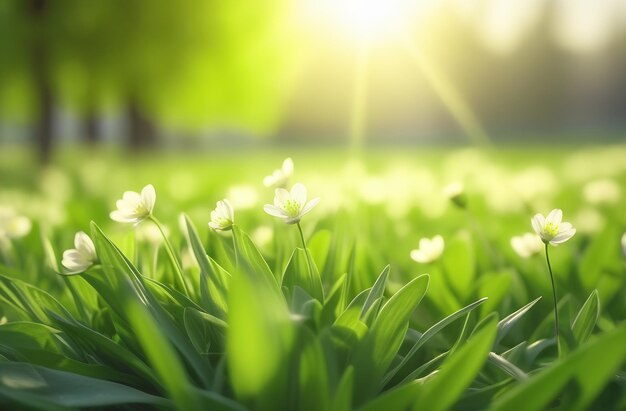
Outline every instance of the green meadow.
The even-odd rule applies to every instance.
[[[221,150],[193,153],[154,152],[136,156],[77,149],[60,150],[51,167],[35,168],[21,150],[8,148],[0,154],[0,241],[0,403],[4,409],[313,410],[617,410],[626,408],[626,263],[626,161],[626,147],[618,145],[496,149],[379,149],[348,155],[339,149]],[[291,212],[263,182],[289,156],[295,167],[283,183],[289,190],[296,182],[306,186],[307,200],[320,199],[295,225],[264,212],[266,203]],[[546,214],[558,208],[577,231],[562,244],[544,246],[530,223],[536,213]],[[121,223],[109,218],[126,190],[139,192],[150,183],[156,192],[153,207],[121,210],[140,214],[139,222]],[[79,270],[69,270],[63,255],[82,230],[94,244]],[[227,198],[234,214],[220,221],[224,230],[209,228],[216,202]],[[531,232],[528,248],[513,247],[512,238]],[[557,342],[551,273],[557,298],[559,325]],[[446,193],[451,182],[463,184],[456,197]],[[441,236],[443,248],[421,240]]]

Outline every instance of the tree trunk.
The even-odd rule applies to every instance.
[[[84,133],[85,133],[84,137],[86,142],[91,145],[95,145],[100,140],[100,136],[98,124],[98,117],[95,111],[92,110],[86,115],[84,127],[85,127]]]
[[[30,13],[34,29],[31,47],[31,54],[33,74],[33,80],[37,103],[37,114],[38,118],[34,129],[40,163],[47,164],[50,160],[53,143],[53,98],[51,85],[49,79],[49,62],[48,49],[46,43],[47,36],[45,32],[48,4],[48,0],[31,0],[30,6]]]
[[[156,142],[156,128],[153,123],[141,110],[135,100],[131,100],[128,106],[128,115],[129,127],[128,144],[131,149],[136,150],[154,145]]]

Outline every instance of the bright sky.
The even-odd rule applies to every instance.
[[[304,8],[307,19],[317,28],[323,27],[341,37],[376,44],[388,42],[404,30],[419,23],[419,18],[428,18],[428,13],[435,10],[440,6],[451,6],[468,24],[472,24],[486,44],[494,51],[500,53],[510,53],[537,24],[547,6],[554,5],[555,9],[554,38],[567,49],[580,53],[592,52],[606,45],[618,30],[626,30],[626,0],[451,0],[447,1],[425,0],[301,0],[306,2]]]

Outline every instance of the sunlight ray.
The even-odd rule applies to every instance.
[[[423,74],[470,141],[475,144],[482,146],[487,146],[491,145],[491,140],[487,132],[477,117],[463,97],[441,70],[431,61],[418,51],[415,45],[410,40],[405,40],[404,45],[412,59]]]
[[[365,134],[366,116],[367,112],[368,72],[369,48],[364,41],[357,50],[355,65],[355,75],[349,129],[350,143],[353,154],[358,154],[362,148]]]

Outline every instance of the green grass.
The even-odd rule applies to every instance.
[[[95,409],[342,410],[527,410],[616,410],[626,408],[626,292],[626,267],[619,240],[626,229],[626,147],[551,148],[547,149],[426,151],[390,150],[364,153],[362,161],[346,158],[341,151],[227,152],[186,155],[151,154],[136,158],[92,151],[64,151],[52,168],[36,171],[18,151],[0,153],[0,204],[12,206],[33,220],[33,230],[25,237],[3,241],[0,268],[0,402],[3,409]],[[510,246],[510,238],[531,230],[530,217],[559,207],[579,231],[571,240],[549,251],[559,299],[561,354],[556,347],[550,280],[543,253],[522,260]],[[273,191],[260,183],[288,154],[295,159],[294,179],[307,185],[310,197],[321,196],[321,203],[301,220],[308,251],[303,250],[298,230],[263,213],[263,204],[272,203]],[[150,182],[158,191],[154,215],[163,223],[174,252],[171,256],[149,220],[135,228],[111,221],[108,215],[125,190],[137,191]],[[83,229],[95,242],[99,263],[80,275],[59,276],[61,252],[73,247],[73,234]],[[446,239],[443,256],[430,264],[418,264],[408,257],[421,238],[439,234]],[[207,228],[216,201],[228,196],[235,206],[236,228],[225,234]],[[443,186],[458,179],[466,184],[468,207],[460,210],[442,195]],[[185,286],[179,280],[175,265],[181,264]]]

